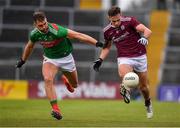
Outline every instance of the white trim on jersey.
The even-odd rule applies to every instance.
[[[103,30],[103,32],[107,31],[108,29],[112,27],[111,23],[109,23]]]

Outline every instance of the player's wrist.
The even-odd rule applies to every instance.
[[[96,47],[103,47],[104,45],[102,42],[98,41],[96,43]]]
[[[21,58],[20,57],[20,61],[24,64],[26,61]]]
[[[147,40],[149,39],[145,36],[143,35],[142,34],[141,38],[145,38]]]
[[[102,58],[98,58],[99,61],[102,62],[103,62],[103,59]]]

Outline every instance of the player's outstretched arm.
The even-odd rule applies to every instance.
[[[138,24],[140,25],[136,26],[136,30],[142,34],[142,37],[137,41],[143,45],[146,45],[144,46],[148,45],[148,39],[152,33],[152,31],[148,28],[142,24]]]
[[[140,24],[136,26],[136,30],[144,35],[143,36],[143,37],[148,38],[149,38],[152,33],[152,31],[144,25],[142,24]]]
[[[17,61],[16,66],[16,68],[21,68],[24,63],[25,63],[27,59],[30,55],[31,54],[34,47],[34,43],[33,43],[30,41],[29,40],[25,47],[24,51],[21,58]]]
[[[106,42],[102,50],[101,51],[99,58],[95,61],[94,62],[93,68],[97,73],[99,71],[100,67],[101,66],[103,61],[108,55],[110,51],[111,46],[111,42]]]
[[[86,42],[90,44],[95,45],[97,47],[103,47],[104,45],[102,42],[98,41],[92,37],[86,34],[85,34],[78,32],[68,29],[68,38],[72,39],[76,39],[82,41],[82,42]]]

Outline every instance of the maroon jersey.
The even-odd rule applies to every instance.
[[[110,24],[104,28],[104,36],[105,42],[110,41],[115,44],[115,45],[117,49],[117,57],[135,57],[140,56],[144,54],[146,54],[146,50],[145,46],[139,43],[138,41],[141,37],[139,33],[136,31],[135,27],[140,24],[134,17],[127,17],[123,16],[122,18],[121,16],[121,23],[119,27],[117,28],[114,27]]]

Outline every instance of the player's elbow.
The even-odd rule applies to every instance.
[[[153,33],[152,32],[150,29],[148,29],[146,30],[149,36]]]
[[[149,28],[149,34],[152,35],[152,32]]]

